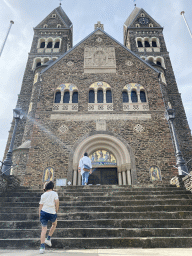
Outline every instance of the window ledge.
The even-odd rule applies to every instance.
[[[148,111],[149,109],[149,104],[147,103],[140,103],[137,102],[133,103],[123,103],[123,111]]]
[[[88,103],[88,111],[113,111],[113,103]]]
[[[78,111],[78,103],[54,103],[53,105],[53,109],[51,110],[55,111],[59,111],[57,112],[62,111]]]

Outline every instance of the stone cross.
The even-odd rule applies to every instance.
[[[94,25],[94,26],[95,31],[98,27],[99,28],[103,30],[104,30],[104,25],[100,23],[102,22],[98,21],[97,24]]]

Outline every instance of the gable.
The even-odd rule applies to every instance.
[[[72,23],[66,14],[61,7],[57,7],[59,8],[54,9],[48,16],[35,27],[35,29],[52,28],[52,29],[57,28],[58,28],[57,25],[60,25],[60,28],[70,28],[72,25]]]
[[[64,54],[53,63],[51,63],[48,67],[41,71],[41,75],[42,74],[55,65],[62,59],[73,52],[77,48],[83,44],[84,44],[83,50],[84,52],[84,73],[116,73],[116,60],[115,51],[118,49],[116,48],[121,49],[126,52],[137,60],[143,64],[147,65],[151,69],[156,72],[158,73],[160,72],[143,60],[137,55],[105,32],[99,28],[98,29],[94,31],[83,40]],[[110,40],[117,45],[117,47],[111,46],[113,45],[109,42],[102,42],[102,35],[103,35]],[[132,66],[132,63],[127,59],[125,60],[125,65],[130,66]],[[95,44],[97,41],[97,45],[93,44],[93,40],[95,40]],[[95,35],[95,39],[93,39],[93,35]],[[89,40],[90,38],[90,42],[88,42]]]

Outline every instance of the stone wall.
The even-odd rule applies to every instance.
[[[5,192],[9,189],[15,189],[19,187],[20,185],[20,180],[16,177],[12,175],[8,176],[4,175],[0,175],[0,194],[6,193]]]

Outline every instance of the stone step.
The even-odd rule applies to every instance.
[[[192,241],[192,237],[148,237],[144,238],[138,237],[112,237],[110,238],[103,237],[99,238],[52,238],[52,248],[57,249],[65,249],[65,250],[73,248],[74,249],[93,249],[98,248],[96,249],[105,248],[146,248],[182,248],[186,247],[187,248],[191,247]],[[15,249],[39,249],[39,238],[26,238],[24,239],[0,239],[0,248]]]
[[[100,192],[107,191],[115,191],[119,192],[124,191],[135,191],[133,192],[140,191],[144,191],[148,192],[155,191],[184,191],[186,190],[182,188],[178,188],[174,186],[156,186],[158,187],[150,186],[146,187],[140,186],[107,186],[109,185],[103,186],[98,186],[94,185],[96,186],[71,186],[63,187],[59,189],[57,189],[54,191],[61,192],[70,192],[68,193],[75,192],[88,192],[86,191],[92,192],[97,191],[99,190]],[[22,189],[17,189],[13,192],[23,193],[21,192],[30,192],[35,193],[33,192],[41,193],[44,191],[41,189],[30,189],[20,188]],[[11,193],[14,190],[8,190],[7,193]]]
[[[64,207],[71,206],[75,207],[78,206],[88,206],[86,207],[98,205],[101,206],[137,206],[164,205],[192,205],[192,200],[188,199],[165,199],[161,200],[157,199],[152,199],[150,200],[122,200],[104,201],[100,201],[94,200],[96,201],[70,201],[64,202],[66,201],[60,201],[60,206],[66,206]],[[39,201],[35,202],[27,202],[24,201],[20,202],[0,202],[0,207],[38,207],[39,203]]]
[[[176,237],[180,236],[185,237],[192,237],[192,229],[190,228],[153,228],[74,228],[58,228],[54,233],[54,238],[67,238],[71,237],[78,238],[83,238],[112,237],[149,237]],[[15,238],[19,239],[31,238],[31,239],[40,237],[41,229],[37,229],[32,229],[19,230],[15,229],[1,229],[0,235],[0,239],[6,239]]]
[[[171,200],[173,199],[178,200],[178,196],[176,195],[160,195],[136,196],[96,196],[98,197],[92,196],[83,196],[79,195],[81,196],[73,196],[59,197],[59,200],[64,202],[68,202],[72,201],[75,202],[82,201],[80,202],[86,201],[84,202],[93,201],[107,201],[130,200],[128,201],[137,200]],[[5,197],[0,199],[0,202],[14,202],[12,203],[19,202],[35,202],[39,203],[40,199],[40,197],[35,197],[37,198],[31,197],[26,197],[20,196],[22,197],[17,196],[19,197]],[[181,196],[180,194],[179,200],[188,199],[192,199],[192,194],[182,194]]]
[[[122,191],[120,192],[116,191],[112,190],[114,191],[107,191],[109,192],[102,191],[104,192],[92,191],[93,192],[84,191],[80,193],[78,191],[70,192],[71,191],[66,192],[62,192],[58,191],[58,193],[60,197],[73,196],[83,196],[81,197],[88,196],[118,196],[145,196],[149,195],[153,196],[158,195],[156,196],[165,195],[169,196],[188,195],[192,195],[192,194],[190,191],[182,190],[176,191],[178,190],[170,191],[136,191],[138,192],[132,191]],[[39,192],[14,192],[5,194],[0,196],[0,200],[5,197],[21,197],[19,196],[26,197],[31,197],[36,198],[34,197],[39,197],[42,195],[43,191]]]
[[[59,211],[59,213],[76,213],[87,212],[87,209],[90,213],[93,212],[143,212],[149,212],[154,211],[163,212],[186,211],[192,211],[192,205],[164,205],[158,205],[156,206],[89,206],[89,208],[86,207],[88,206],[81,206],[75,207],[71,206],[71,207],[60,206]],[[1,213],[18,213],[16,214],[23,213],[38,213],[38,207],[39,206],[38,204],[37,207],[16,207],[9,206],[11,207],[5,207],[1,208]]]
[[[192,219],[100,219],[98,220],[58,220],[58,227],[61,228],[187,228],[192,226]],[[24,221],[0,221],[0,225],[1,229],[31,229],[35,227],[38,228],[42,227],[39,221],[40,220],[32,220],[26,221],[22,220]]]
[[[164,219],[192,219],[192,212],[190,211],[183,211],[179,212],[161,212],[161,214],[158,213],[160,212],[125,212],[121,213],[117,212],[95,212],[89,213],[91,212],[75,213],[58,213],[58,220],[93,220],[97,221],[100,219],[109,219],[107,220],[114,219]],[[15,221],[13,220],[22,221],[28,221],[39,220],[39,214],[37,213],[8,213],[10,214],[5,213],[1,213],[0,217],[0,221]]]

